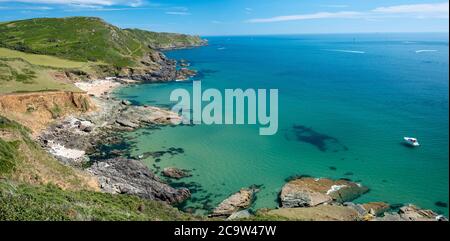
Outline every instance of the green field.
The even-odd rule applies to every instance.
[[[77,87],[70,83],[66,83],[56,80],[52,75],[56,70],[49,69],[41,66],[33,65],[19,58],[14,59],[10,58],[0,58],[0,94],[45,91],[53,91],[57,90],[64,91],[74,91],[76,92],[81,91]]]
[[[90,63],[73,61],[65,59],[55,57],[51,56],[34,54],[26,53],[9,49],[4,48],[0,48],[0,58],[20,58],[30,63],[30,64],[49,67],[58,68],[82,68],[88,65]]]

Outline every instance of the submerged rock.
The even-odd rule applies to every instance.
[[[307,207],[316,206],[320,204],[327,203],[334,201],[341,203],[353,200],[369,190],[368,188],[356,183],[346,180],[333,180],[326,178],[321,178],[301,177],[301,178],[289,181],[282,189],[280,196],[281,204],[282,208],[303,207]]]
[[[164,201],[171,204],[180,203],[190,197],[190,192],[188,189],[184,188],[175,189],[164,183],[155,175],[142,163],[136,160],[121,158],[114,158],[101,162],[97,162],[87,170],[96,176],[97,176],[102,190],[106,192],[116,194],[118,193],[135,195],[147,199]]]
[[[177,80],[186,80],[196,75],[197,75],[197,71],[188,69],[186,68],[182,68],[179,70],[177,70],[176,77]]]
[[[180,179],[186,177],[191,176],[189,172],[189,171],[176,168],[177,167],[167,167],[163,169],[162,173],[164,176],[176,179]]]
[[[254,188],[243,188],[238,192],[232,195],[223,201],[214,209],[212,214],[208,215],[212,217],[221,216],[223,216],[228,217],[234,213],[246,208],[250,207],[250,206],[254,200],[255,193],[259,191],[258,189]]]

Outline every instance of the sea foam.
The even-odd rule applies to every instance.
[[[414,51],[417,53],[428,52],[437,52],[437,50],[427,49],[421,49],[423,50],[418,50]]]
[[[349,50],[333,49],[326,49],[325,51],[337,52],[348,53],[359,54],[363,54],[367,53],[365,51],[353,50]]]

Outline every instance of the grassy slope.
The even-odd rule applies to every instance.
[[[80,70],[92,76],[114,74],[104,72],[105,68],[111,71],[126,67],[143,67],[140,61],[142,57],[160,48],[191,46],[199,45],[203,42],[199,37],[180,34],[158,33],[141,30],[131,29],[123,30],[105,22],[99,18],[85,17],[72,17],[68,18],[41,18],[0,23],[0,94],[4,93],[37,91],[56,90],[79,91],[72,84],[63,83],[50,74],[68,69]]]
[[[166,204],[154,201],[146,200],[134,196],[124,195],[114,195],[89,191],[65,191],[52,185],[41,186],[19,185],[10,182],[0,181],[0,220],[198,220],[199,218],[183,213],[172,207]]]
[[[34,65],[27,62],[20,58],[1,58],[0,54],[0,94],[19,92],[27,92],[48,91],[52,90],[73,91],[77,92],[81,90],[72,84],[56,80],[51,74],[58,72],[56,70]]]
[[[170,33],[161,33],[153,32],[137,29],[126,29],[124,30],[134,35],[136,39],[150,47],[156,49],[161,49],[188,46],[195,46],[199,45],[203,43],[200,37],[182,34]]]
[[[88,64],[85,62],[80,62],[68,60],[46,55],[31,54],[13,50],[4,48],[0,48],[0,57],[5,58],[19,58],[24,60],[30,63],[30,64],[48,67],[59,68],[82,68]]]
[[[199,218],[181,212],[174,208],[159,202],[141,199],[136,196],[107,194],[91,191],[95,189],[88,186],[87,180],[77,171],[70,167],[61,164],[50,156],[28,136],[29,131],[24,127],[0,116],[0,220],[191,220]]]
[[[196,41],[201,42],[200,38],[191,36],[178,34],[156,33],[146,31],[124,30],[107,23],[98,18],[86,17],[72,17],[70,18],[45,18],[15,21],[4,23],[0,23],[0,47],[18,50],[24,52],[56,56],[72,60],[85,62],[90,61],[101,62],[113,65],[119,67],[124,67],[136,65],[141,57],[145,54],[154,50],[148,47],[150,42],[154,46],[158,47],[162,45],[183,43],[188,44],[195,44]]]
[[[0,24],[0,39],[1,47],[32,53],[56,56],[77,61],[99,61],[120,66],[125,66],[132,65],[134,58],[142,55],[141,44],[129,36],[127,33],[116,27],[106,23],[97,18],[77,17],[60,19],[50,18],[45,18],[16,21]]]
[[[89,176],[62,164],[52,157],[35,142],[30,138],[28,129],[17,123],[0,116],[0,178],[35,184],[40,184],[53,183],[63,188],[72,190],[87,189],[98,189],[96,182]]]

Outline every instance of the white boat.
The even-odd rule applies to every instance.
[[[404,141],[408,144],[412,146],[420,146],[420,145],[417,139],[412,137],[404,137]]]

